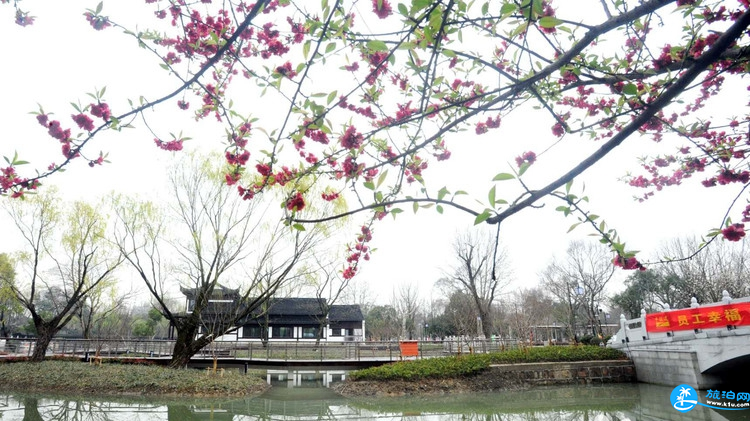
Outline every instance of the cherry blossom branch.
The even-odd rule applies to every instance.
[[[306,224],[304,223],[317,223],[330,221],[354,215],[364,211],[385,208],[395,205],[409,203],[426,203],[444,205],[450,206],[475,216],[479,216],[479,213],[469,208],[451,201],[442,199],[424,198],[406,198],[404,199],[400,199],[375,203],[352,210],[320,218],[308,219],[293,217],[289,218],[291,222]]]
[[[701,73],[721,57],[721,53],[731,46],[743,33],[750,24],[750,11],[745,11],[717,41],[695,61],[694,65],[689,68],[654,101],[647,106],[642,113],[609,140],[602,147],[559,178],[540,189],[535,191],[525,200],[486,220],[490,224],[499,223],[557,189],[585,171],[613,150],[645,124],[674,99]]]

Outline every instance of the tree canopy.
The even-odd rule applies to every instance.
[[[648,137],[655,141],[626,182],[642,191],[638,200],[645,200],[661,189],[686,183],[693,177],[707,188],[731,188],[735,195],[720,226],[707,227],[707,238],[742,239],[750,210],[745,204],[750,172],[745,158],[748,141],[747,101],[742,78],[748,70],[748,0],[584,0],[568,3],[540,0],[478,1],[446,0],[293,2],[288,0],[228,1],[145,0],[140,27],[121,26],[117,16],[108,16],[106,3],[85,12],[83,18],[97,31],[119,30],[137,41],[179,86],[162,94],[148,93],[116,107],[103,88],[95,90],[86,101],[75,103],[70,118],[55,118],[72,111],[45,110],[42,103],[35,116],[42,128],[37,134],[57,140],[63,156],[53,165],[38,167],[38,174],[23,171],[26,157],[9,156],[0,176],[0,194],[18,197],[39,187],[43,179],[80,160],[94,167],[106,162],[106,153],[93,151],[94,138],[141,123],[152,131],[156,148],[178,152],[190,138],[180,133],[182,121],[169,118],[170,131],[158,117],[179,108],[186,119],[222,124],[226,132],[214,140],[224,148],[228,168],[224,180],[246,200],[282,185],[288,223],[300,230],[307,223],[368,211],[369,217],[353,239],[343,277],[353,277],[361,260],[369,257],[372,222],[410,207],[456,208],[479,223],[499,224],[520,211],[550,201],[561,213],[589,226],[614,253],[614,263],[628,270],[645,268],[614,230],[589,208],[581,187],[573,181],[633,136]],[[494,179],[476,181],[487,186],[487,196],[478,201],[466,196],[461,187],[430,185],[431,170],[447,159],[466,136],[490,136],[497,139],[497,149],[472,151],[478,163],[496,167]],[[349,211],[308,218],[304,210],[347,196]],[[515,121],[548,128],[546,135],[528,139],[503,131]],[[41,25],[33,20],[33,0],[22,10],[15,1],[17,25]]]

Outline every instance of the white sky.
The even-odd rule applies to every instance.
[[[38,18],[35,25],[23,28],[13,24],[13,7],[0,5],[0,55],[5,63],[0,68],[0,79],[4,84],[0,113],[0,155],[12,156],[15,150],[34,167],[43,169],[51,162],[60,160],[59,146],[28,112],[37,110],[37,104],[56,113],[56,117],[72,125],[68,117],[74,110],[67,104],[72,101],[91,102],[85,93],[107,86],[106,98],[115,114],[126,108],[126,97],[137,101],[139,94],[152,99],[170,91],[177,83],[167,78],[154,58],[117,30],[94,31],[81,16],[86,8],[95,8],[97,1],[28,0],[20,4]],[[642,261],[662,241],[681,236],[704,233],[721,223],[731,189],[680,188],[662,192],[641,205],[631,197],[643,193],[615,180],[630,170],[638,171],[636,158],[654,146],[651,140],[634,136],[585,175],[586,191],[591,198],[591,211],[604,217],[610,227],[615,227],[630,249],[643,250]],[[417,283],[424,298],[430,296],[432,285],[452,261],[451,242],[456,233],[472,227],[473,217],[447,208],[442,217],[433,210],[422,210],[414,217],[408,207],[394,222],[390,216],[375,226],[374,253],[370,262],[365,262],[359,275],[377,295],[377,302],[387,302],[395,286],[404,281]],[[152,137],[137,120],[138,129],[104,135],[87,151],[94,157],[99,150],[109,151],[111,164],[92,169],[80,161],[48,182],[59,186],[64,197],[92,200],[112,190],[155,198],[163,184],[164,168],[174,157],[154,147]],[[469,191],[476,199],[484,201],[493,175],[509,171],[514,156],[534,148],[535,139],[549,139],[551,125],[524,120],[522,113],[515,113],[513,120],[505,121],[501,130],[476,137],[471,130],[451,146],[452,158],[443,165],[431,167],[425,177],[432,192],[444,187]],[[509,290],[536,286],[538,275],[555,255],[562,256],[569,242],[592,233],[586,226],[565,234],[574,219],[565,219],[553,209],[559,204],[547,199],[544,209],[529,209],[505,221],[500,233],[511,256],[515,281]],[[532,187],[568,168],[575,156],[565,160],[543,155],[527,174]],[[142,2],[105,2],[105,13],[122,23],[134,22]],[[12,252],[18,247],[13,230],[4,214],[0,218],[0,252]],[[185,147],[221,150],[222,131],[215,133],[203,129],[206,138],[196,138]],[[471,167],[472,178],[461,176]]]

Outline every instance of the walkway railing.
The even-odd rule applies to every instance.
[[[291,341],[273,340],[264,344],[260,342],[215,342],[207,346],[197,354],[195,358],[210,358],[276,361],[368,361],[395,361],[402,358],[398,341],[324,342]],[[92,356],[128,358],[149,358],[170,357],[174,346],[174,340],[134,340],[106,339],[90,340],[61,338],[52,340],[48,349],[48,355],[61,355]],[[425,358],[461,354],[494,352],[517,347],[517,340],[505,340],[455,339],[438,341],[417,341],[419,358]],[[30,356],[34,349],[34,339],[5,338],[0,340],[0,356]]]

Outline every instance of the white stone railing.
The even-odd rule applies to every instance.
[[[646,311],[642,308],[640,317],[632,319],[627,319],[622,313],[620,317],[620,329],[610,340],[609,345],[615,347],[623,347],[630,343],[658,340],[687,339],[692,339],[703,333],[703,329],[688,330],[684,331],[648,332],[646,325]],[[736,298],[732,298],[726,290],[722,294],[722,299],[720,302],[699,304],[694,296],[691,300],[691,304],[689,308],[697,308],[731,304],[732,303],[750,302],[750,297]],[[683,309],[670,309],[668,305],[662,312],[678,311]],[[719,330],[725,328],[708,328],[704,330]]]

